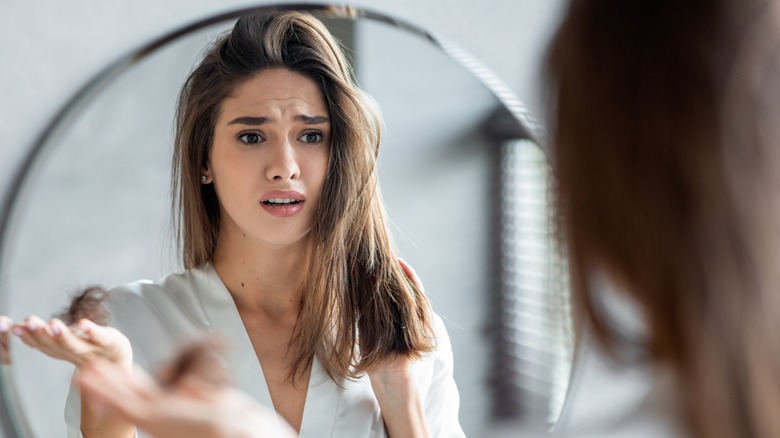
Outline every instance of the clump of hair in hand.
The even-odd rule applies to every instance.
[[[72,325],[83,319],[88,319],[100,325],[107,325],[108,312],[102,303],[108,298],[108,292],[103,288],[99,286],[89,286],[83,290],[74,294],[68,307],[55,316],[60,319],[67,325]]]
[[[172,362],[158,373],[158,381],[165,387],[173,388],[184,382],[195,383],[199,385],[204,384],[208,386],[221,387],[230,385],[231,381],[224,355],[225,348],[223,343],[214,337],[209,337],[190,343],[180,350]]]

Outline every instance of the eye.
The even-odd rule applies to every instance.
[[[260,134],[256,133],[245,133],[238,136],[239,140],[246,144],[255,144],[264,141],[264,139]]]
[[[303,134],[303,135],[299,137],[299,141],[303,142],[304,143],[320,143],[323,139],[323,134],[320,132],[308,132]]]

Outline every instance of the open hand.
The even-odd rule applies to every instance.
[[[154,437],[177,438],[220,438],[235,437],[258,438],[292,438],[297,436],[291,427],[278,418],[273,411],[260,405],[243,393],[227,385],[219,385],[212,382],[200,382],[201,378],[196,372],[187,376],[180,376],[172,387],[164,387],[138,369],[133,373],[105,360],[98,359],[82,367],[76,379],[83,393],[108,412],[134,424]]]
[[[56,318],[47,323],[35,315],[27,317],[24,322],[12,325],[11,332],[18,337],[27,345],[40,351],[53,358],[68,361],[79,367],[99,357],[130,369],[132,368],[132,349],[129,340],[121,332],[114,328],[99,325],[87,319],[81,319],[70,327]]]
[[[373,390],[379,404],[388,434],[391,438],[400,437],[426,437],[430,436],[424,414],[422,401],[413,372],[414,359],[409,356],[401,354],[385,357],[377,367],[367,373]],[[422,291],[423,287],[419,278],[411,266],[399,258],[398,262],[409,280]]]

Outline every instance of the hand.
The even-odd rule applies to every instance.
[[[401,355],[396,355],[385,359],[379,367],[369,372],[369,377],[373,388],[375,392],[379,391],[383,393],[389,391],[398,392],[398,390],[408,390],[407,386],[414,386],[412,368],[413,360],[407,356]],[[423,285],[413,268],[401,258],[397,258],[398,262],[407,277],[418,289],[423,290]]]
[[[77,378],[83,392],[96,402],[99,407],[130,422],[155,437],[176,438],[214,438],[231,437],[254,438],[268,437],[292,438],[297,436],[290,426],[279,420],[274,412],[263,407],[244,394],[228,386],[216,385],[212,382],[200,382],[198,376],[182,376],[171,389],[165,389],[140,370],[133,374],[105,360],[98,359],[81,368]]]
[[[385,358],[381,365],[368,373],[372,388],[378,401],[389,437],[426,437],[430,436],[427,426],[421,397],[418,390],[413,371],[413,358],[400,354],[393,357]]]
[[[96,358],[100,357],[122,366],[128,369],[132,369],[132,349],[129,340],[121,332],[114,328],[105,326],[101,326],[87,319],[82,319],[72,326],[68,326],[58,319],[51,320],[48,324],[36,316],[30,316],[21,324],[14,324],[11,328],[11,332],[29,346],[36,349],[53,358],[68,361],[79,367],[83,366]]]
[[[409,398],[417,395],[417,390],[412,368],[413,363],[413,359],[404,355],[399,354],[392,357],[385,358],[378,367],[368,373],[371,384],[374,392],[381,404],[385,401],[392,404],[405,403]]]
[[[420,279],[414,270],[404,259],[398,258],[397,260],[402,269],[407,277],[420,291],[424,291],[423,285]]]
[[[411,357],[399,354],[383,359],[380,365],[368,372],[371,385],[381,409],[387,432],[390,437],[430,437],[425,417],[422,400],[414,376],[413,367],[414,361]],[[419,289],[423,290],[422,283],[413,269],[403,260],[399,258],[398,262],[409,280]]]

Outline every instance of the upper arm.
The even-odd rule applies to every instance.
[[[440,317],[434,314],[434,322],[437,340],[436,350],[432,354],[433,368],[430,376],[430,382],[424,402],[425,414],[429,429],[433,437],[465,437],[458,420],[459,406],[459,395],[453,374],[453,355],[450,340],[445,327]]]

